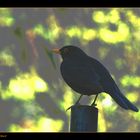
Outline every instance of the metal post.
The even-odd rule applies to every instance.
[[[74,105],[76,106],[72,106],[71,109],[71,117],[70,128],[70,132],[97,132],[98,118],[98,110],[97,108],[93,106],[81,105]]]

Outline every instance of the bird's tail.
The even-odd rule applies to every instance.
[[[116,102],[117,103],[123,108],[126,109],[134,110],[132,111],[138,112],[138,108],[131,103],[121,92],[115,83],[114,84],[113,88],[112,86],[113,91],[114,92],[110,93],[111,96]]]

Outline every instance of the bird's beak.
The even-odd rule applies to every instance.
[[[56,48],[51,50],[53,51],[52,52],[59,54],[60,54],[60,49]]]

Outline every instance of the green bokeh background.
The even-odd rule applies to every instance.
[[[62,46],[71,44],[78,46],[82,49],[89,55],[97,59],[106,66],[109,71],[123,93],[129,100],[139,108],[140,108],[140,31],[140,8],[0,8],[0,89],[0,131],[11,132],[69,132],[70,111],[64,111],[78,99],[79,95],[66,85],[61,76],[59,67],[62,60],[60,56],[52,53],[50,49],[57,48],[61,48]],[[136,113],[131,111],[125,110],[116,104],[108,94],[104,93],[99,95],[97,104],[99,111],[98,132],[140,132],[140,112]],[[95,96],[85,97],[81,100],[81,104],[90,104]]]

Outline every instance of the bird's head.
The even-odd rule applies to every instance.
[[[58,48],[56,49],[51,50],[56,53],[61,55],[63,59],[70,58],[79,57],[80,55],[80,57],[84,55],[85,57],[86,54],[79,48],[75,46],[65,46],[59,49]]]

